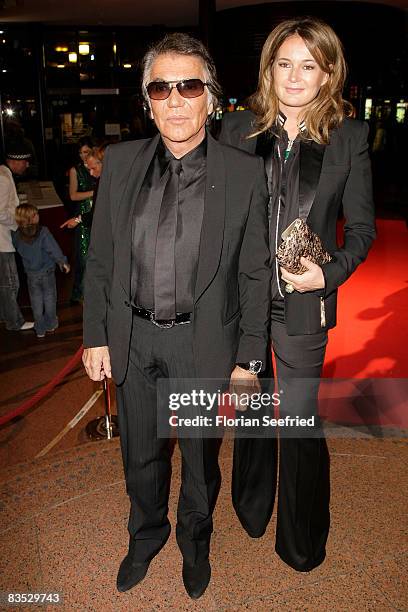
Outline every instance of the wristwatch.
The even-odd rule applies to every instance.
[[[238,363],[237,365],[243,369],[247,370],[250,374],[256,375],[259,374],[262,368],[263,364],[263,362],[259,360],[251,360],[250,362],[242,363]]]

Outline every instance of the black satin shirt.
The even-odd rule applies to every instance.
[[[200,238],[204,208],[207,142],[205,138],[196,148],[181,158],[182,168],[180,175],[175,253],[176,282],[175,291],[177,313],[192,312],[198,260]],[[148,169],[135,206],[132,224],[132,252],[131,287],[134,305],[154,311],[154,286],[155,250],[161,204],[166,184],[166,169],[173,156],[160,139],[156,152]]]
[[[284,156],[289,143],[287,132],[282,130],[279,138],[275,138],[269,155],[265,160],[268,179],[271,202],[270,237],[270,251],[274,254],[281,242],[281,234],[299,215],[299,163],[300,141],[299,136],[294,140],[286,161]],[[273,309],[274,313],[279,309],[283,311],[283,297],[285,284],[280,280],[281,294],[276,280],[280,277],[280,271],[278,266],[278,277],[276,267],[276,258],[273,258],[272,283],[272,301],[282,302]]]

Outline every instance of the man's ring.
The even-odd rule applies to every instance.
[[[288,283],[287,283],[285,287],[285,291],[290,294],[294,292],[294,288],[292,284]]]

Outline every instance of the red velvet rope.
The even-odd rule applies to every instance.
[[[75,354],[57,374],[54,378],[53,378],[34,395],[14,410],[0,417],[0,426],[3,425],[31,408],[52,391],[74,368],[81,360],[83,349],[82,345]]]

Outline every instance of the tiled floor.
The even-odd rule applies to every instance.
[[[168,610],[328,610],[405,610],[408,603],[406,572],[408,568],[408,549],[406,537],[406,447],[399,441],[332,441],[332,523],[327,560],[311,573],[296,573],[281,562],[273,550],[274,518],[264,538],[252,541],[242,530],[232,510],[229,493],[231,461],[231,444],[228,440],[222,447],[221,462],[224,480],[216,510],[212,550],[212,581],[205,595],[196,604],[187,597],[181,581],[181,560],[173,533],[165,548],[152,563],[146,581],[128,593],[119,594],[114,585],[119,563],[126,552],[128,502],[124,486],[118,439],[84,444],[52,455],[3,470],[0,493],[2,520],[0,576],[2,590],[31,592],[48,590],[61,592],[64,599],[63,610],[127,611]],[[176,448],[169,520],[174,524],[179,478],[179,454]]]
[[[330,440],[332,484],[332,523],[326,561],[311,573],[297,573],[285,565],[274,552],[274,516],[265,537],[253,541],[243,532],[233,511],[229,493],[232,456],[231,441],[225,441],[221,451],[222,486],[214,518],[215,528],[212,543],[212,579],[206,594],[196,603],[189,599],[184,590],[181,577],[181,560],[173,532],[166,547],[152,563],[147,577],[142,584],[125,594],[116,592],[115,582],[118,566],[127,549],[128,500],[125,491],[119,445],[119,441],[88,442],[84,425],[103,410],[102,400],[43,458],[33,459],[64,427],[97,388],[78,366],[48,398],[22,418],[0,429],[0,507],[2,531],[0,538],[0,591],[60,591],[63,597],[62,610],[123,611],[184,610],[331,611],[408,610],[407,571],[408,567],[407,510],[407,443],[399,439]],[[4,414],[30,396],[59,370],[81,344],[81,307],[64,307],[60,309],[61,329],[41,342],[31,333],[9,334],[0,328],[1,353],[0,360],[0,414]],[[179,453],[176,448],[170,504],[170,520],[174,526],[179,482]]]

